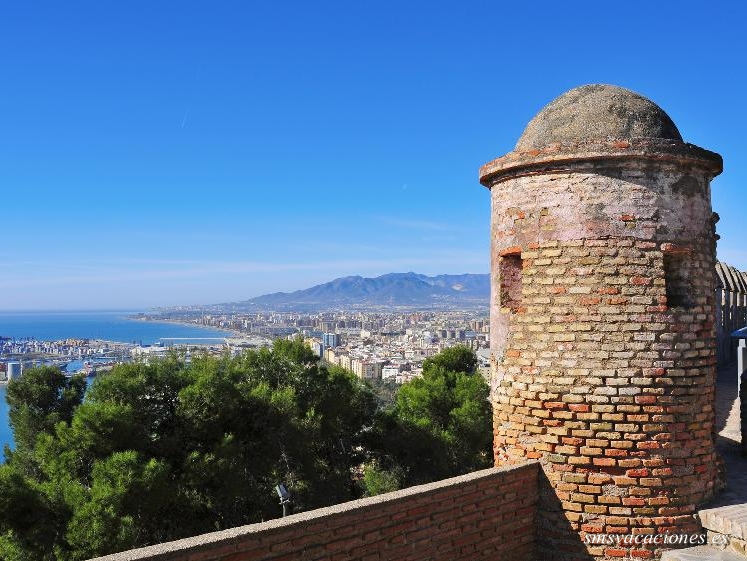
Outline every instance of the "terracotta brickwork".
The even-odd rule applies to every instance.
[[[538,463],[530,462],[523,465],[486,470],[430,484],[290,516],[285,518],[98,558],[102,561],[436,561],[480,560],[531,561],[536,559],[535,544],[538,498]]]
[[[710,200],[710,179],[721,171],[719,156],[672,138],[619,139],[614,130],[608,137],[572,140],[534,149],[541,139],[521,137],[533,149],[514,152],[482,167],[480,180],[492,190],[492,262],[491,345],[493,369],[494,447],[497,466],[538,458],[547,482],[540,509],[539,539],[542,559],[645,558],[659,555],[655,548],[584,545],[586,533],[634,534],[699,532],[692,515],[715,492],[718,464],[713,443],[715,363],[715,232]],[[504,259],[521,262],[520,295],[517,299],[515,274],[504,277]],[[605,102],[580,109],[588,120],[609,109]],[[627,93],[611,92],[609,108],[625,106]]]

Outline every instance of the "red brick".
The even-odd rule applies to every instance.
[[[501,257],[509,255],[514,255],[521,254],[522,250],[521,246],[511,246],[500,251],[499,254]]]
[[[570,411],[579,412],[589,412],[591,407],[587,404],[569,404],[568,407]]]

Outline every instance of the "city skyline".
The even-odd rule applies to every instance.
[[[742,59],[747,42],[740,27],[746,9],[735,1],[704,8],[701,3],[683,2],[673,6],[632,3],[624,13],[587,2],[507,7],[485,3],[377,3],[376,8],[337,3],[179,3],[179,10],[138,1],[114,8],[91,2],[44,4],[7,6],[0,24],[0,59],[4,71],[0,93],[0,182],[3,186],[3,241],[0,245],[0,310],[129,309],[239,301],[272,292],[302,289],[343,276],[412,271],[427,275],[489,272],[489,196],[476,178],[479,166],[511,150],[528,121],[546,104],[569,88],[588,83],[611,83],[634,90],[659,104],[673,119],[685,140],[724,156],[724,173],[713,182],[713,208],[720,214],[718,259],[747,270],[740,188],[746,180]]]

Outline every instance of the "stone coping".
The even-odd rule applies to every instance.
[[[482,166],[479,171],[479,178],[482,185],[489,187],[505,176],[513,177],[546,171],[558,167],[563,171],[571,164],[575,164],[574,170],[580,162],[600,160],[619,161],[623,160],[669,162],[681,165],[686,164],[703,168],[711,173],[714,178],[723,171],[723,161],[720,155],[692,144],[663,139],[635,139],[582,141],[570,143],[554,143],[541,148],[523,151],[513,151]]]
[[[379,505],[431,493],[435,491],[461,486],[465,484],[491,478],[501,473],[508,473],[525,469],[530,465],[540,465],[535,459],[520,464],[486,469],[455,477],[379,495],[355,500],[267,521],[228,529],[146,547],[130,550],[95,558],[89,561],[128,561],[155,560],[162,555],[171,555],[181,552],[185,554],[210,546],[269,531],[310,522],[330,516],[337,515],[356,510],[373,508]]]
[[[701,524],[705,529],[725,535],[738,538],[742,540],[747,540],[747,503],[699,510],[698,514]]]

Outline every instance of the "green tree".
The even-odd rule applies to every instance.
[[[292,491],[295,510],[304,510],[356,498],[362,491],[374,494],[483,467],[490,462],[490,427],[486,385],[474,371],[473,357],[459,349],[426,360],[423,377],[403,386],[391,407],[377,411],[377,399],[369,386],[342,368],[323,365],[301,341],[277,341],[273,348],[250,351],[236,357],[196,357],[187,365],[174,354],[160,361],[122,365],[97,378],[83,400],[85,380],[67,380],[56,369],[31,370],[9,386],[8,397],[18,447],[0,468],[0,558],[16,561],[72,561],[277,517],[281,511],[273,487],[282,482]]]
[[[277,517],[282,513],[273,489],[281,481],[291,490],[295,509],[315,508],[357,497],[352,474],[362,461],[362,437],[371,425],[377,401],[369,387],[343,369],[321,366],[316,356],[300,341],[277,341],[273,348],[251,351],[237,357],[197,357],[187,366],[175,354],[159,361],[122,365],[96,379],[81,405],[82,390],[74,401],[67,385],[51,372],[29,378],[9,400],[12,414],[25,435],[0,473],[0,557],[37,561],[72,561]]]
[[[159,500],[165,499],[164,488],[168,489],[169,469],[165,462],[152,458],[148,460],[133,451],[114,453],[96,462],[92,470],[90,486],[86,487],[82,499],[73,504],[74,508],[67,524],[65,539],[66,557],[72,560],[83,560],[103,554],[129,549],[142,543],[143,538],[151,538],[161,532],[154,530],[154,516],[166,514]]]
[[[446,348],[436,355],[428,358],[423,363],[423,370],[424,374],[429,372],[438,367],[450,372],[460,372],[468,374],[475,373],[477,366],[477,357],[475,353],[467,347],[458,344],[457,346]]]
[[[6,398],[10,408],[9,418],[11,427],[14,432],[14,440],[18,449],[34,449],[37,435],[41,433],[52,433],[56,424],[60,422],[70,423],[75,409],[82,401],[86,386],[85,378],[81,376],[66,378],[57,367],[42,366],[25,370],[23,376],[13,380],[8,384]]]
[[[401,488],[404,475],[399,467],[387,470],[380,467],[377,461],[368,462],[364,467],[364,472],[362,484],[367,496],[373,496],[384,493],[395,491]]]
[[[381,472],[389,472],[391,476],[387,481],[401,481],[401,487],[424,483],[491,466],[492,432],[488,385],[476,371],[477,360],[474,352],[465,347],[454,347],[424,361],[422,376],[402,385],[396,396],[394,405],[379,412],[369,444],[374,461],[373,472],[378,473],[376,481],[381,480]],[[370,495],[374,492],[364,475],[364,486]]]
[[[389,407],[394,405],[399,388],[399,386],[393,378],[381,380],[370,380],[369,382],[376,396],[378,405],[379,407],[384,408]]]
[[[53,507],[35,483],[8,465],[1,465],[0,470],[0,512],[3,518],[0,524],[0,558],[10,560],[47,559],[53,547],[57,530]]]

